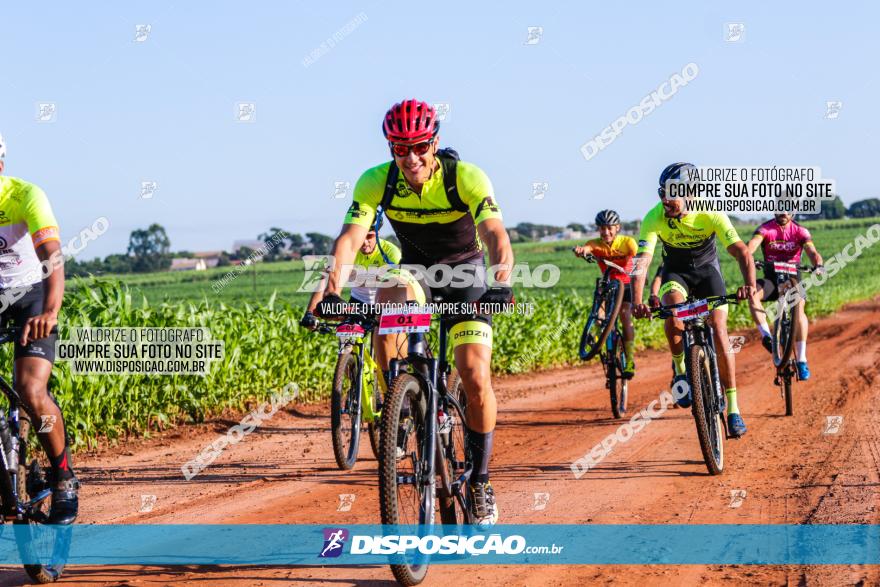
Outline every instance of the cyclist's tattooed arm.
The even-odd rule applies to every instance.
[[[743,300],[751,298],[756,293],[756,274],[754,261],[749,248],[741,241],[737,241],[727,247],[728,253],[737,260],[743,277],[744,285],[739,288],[737,292],[738,299]]]
[[[498,268],[494,276],[489,276],[493,284],[510,286],[510,278],[514,262],[514,257],[508,234],[505,229],[502,221],[497,218],[486,218],[477,225],[477,231],[488,252],[490,266]]]

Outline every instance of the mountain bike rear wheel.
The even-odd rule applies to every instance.
[[[443,458],[437,460],[438,466],[445,466],[445,476],[452,482],[456,481],[466,470],[468,461],[465,426],[466,422],[466,398],[463,385],[457,371],[453,371],[447,382],[448,394],[453,397],[458,403],[448,402],[446,406],[446,417],[450,419],[448,432],[440,434],[440,447]],[[458,526],[468,523],[468,513],[460,508],[455,494],[445,494],[442,482],[438,489],[438,501],[441,524]]]
[[[782,376],[782,389],[785,402],[785,415],[789,416],[793,415],[793,394],[792,377],[788,373]]]
[[[689,364],[688,376],[693,400],[692,409],[696,425],[697,433],[702,453],[708,470],[711,475],[718,475],[722,473],[724,465],[724,425],[722,415],[716,410],[714,383],[709,363],[709,357],[705,348],[700,345],[693,345],[690,349],[688,358]]]
[[[435,484],[431,482],[425,483],[423,476],[425,465],[425,423],[427,408],[426,392],[420,380],[410,373],[402,373],[395,378],[384,404],[381,417],[379,490],[381,522],[385,525],[417,525],[430,529],[434,523]],[[396,579],[403,585],[416,585],[423,582],[429,567],[422,554],[394,556],[391,569]]]

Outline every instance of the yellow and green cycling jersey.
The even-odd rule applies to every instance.
[[[662,203],[658,203],[643,219],[640,232],[638,253],[653,254],[658,239],[663,243],[664,263],[669,268],[701,267],[718,259],[714,243],[716,236],[724,248],[742,240],[725,213],[713,212],[695,212],[683,215],[678,218],[666,218]]]
[[[28,286],[41,281],[43,270],[35,249],[48,241],[60,241],[58,225],[51,208],[46,194],[36,185],[14,177],[0,176],[0,289],[14,288]]]
[[[359,249],[354,261],[354,265],[358,271],[374,269],[388,265],[380,251],[380,245],[391,264],[400,264],[401,253],[399,248],[391,242],[384,239],[377,239],[377,245],[370,254],[365,254]],[[351,296],[358,301],[366,303],[375,303],[376,295],[376,288],[361,285],[352,287],[351,292]]]
[[[354,264],[365,268],[376,267],[381,267],[389,264],[385,260],[380,251],[380,247],[387,257],[391,264],[396,264],[400,263],[401,255],[400,249],[390,241],[383,239],[377,239],[377,245],[370,254],[365,254],[359,249],[354,260]]]
[[[440,165],[423,187],[420,194],[412,190],[401,172],[396,185],[396,190],[385,212],[401,244],[403,262],[428,266],[440,263],[454,264],[482,258],[482,250],[475,226],[489,218],[501,219],[501,211],[495,202],[492,184],[484,172],[474,164],[458,161],[456,173],[456,184],[460,199],[468,207],[466,212],[454,208],[447,196],[443,180],[443,169]],[[387,162],[363,172],[355,187],[353,201],[345,218],[345,223],[369,227],[382,200],[391,162]]]

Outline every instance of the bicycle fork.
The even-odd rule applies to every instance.
[[[725,436],[728,437],[726,419],[724,415],[724,406],[725,402],[715,353],[714,340],[714,333],[710,326],[705,325],[707,332],[696,332],[692,329],[686,329],[683,338],[686,361],[686,371],[688,375],[688,383],[693,391],[692,381],[700,374],[692,373],[689,359],[692,353],[693,346],[699,344],[704,350],[712,385],[711,404],[712,414],[720,414]],[[692,406],[692,411],[696,409],[695,402]]]

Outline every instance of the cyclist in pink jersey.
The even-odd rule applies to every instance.
[[[758,227],[748,245],[750,251],[753,255],[760,245],[766,263],[780,262],[798,265],[804,250],[816,270],[824,271],[822,258],[812,241],[811,234],[806,228],[794,221],[790,214],[777,214],[774,218]],[[773,266],[764,266],[764,279],[757,279],[757,292],[750,301],[750,311],[761,335],[763,344],[770,352],[772,348],[772,337],[761,301],[775,301],[780,293],[776,291],[776,276]],[[806,343],[808,331],[808,322],[804,310],[805,299],[800,299],[794,311],[795,319],[795,333],[794,337],[798,375],[801,380],[809,379],[810,375],[806,355]],[[800,269],[796,278],[801,279]]]

